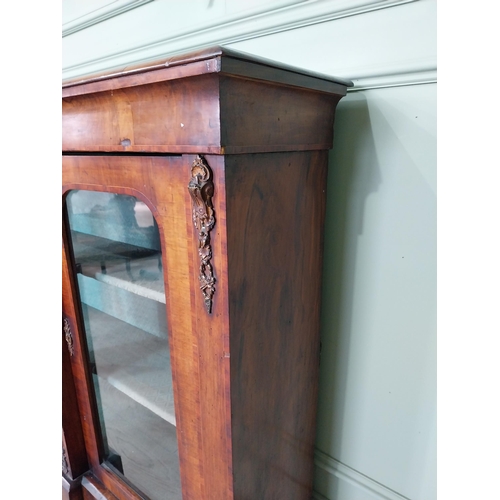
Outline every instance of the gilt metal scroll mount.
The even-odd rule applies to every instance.
[[[63,324],[63,328],[65,336],[65,337],[70,355],[73,356],[74,352],[73,338],[69,321],[67,318],[64,318]]]
[[[64,445],[62,448],[62,472],[67,475],[71,473],[69,465],[69,463],[65,448],[64,449]]]
[[[198,278],[200,283],[200,288],[202,292],[206,309],[209,314],[212,310],[212,299],[215,292],[215,279],[211,262],[212,252],[210,237],[210,232],[213,228],[215,224],[215,216],[212,201],[214,190],[213,177],[212,172],[204,157],[198,155],[192,164],[191,173],[191,179],[189,182],[188,187],[193,203],[192,217],[194,226],[198,233],[198,252],[200,261],[199,274]]]

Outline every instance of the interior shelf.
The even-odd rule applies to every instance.
[[[166,303],[163,280],[163,274],[156,257],[148,257],[150,258],[137,259],[133,260],[127,267],[122,264],[117,264],[106,267],[106,272],[95,272],[95,278],[99,281],[113,285],[138,295],[164,304]]]
[[[71,228],[76,232],[90,237],[101,238],[104,240],[110,240],[118,244],[123,244],[156,251],[160,251],[160,243],[157,235],[157,231],[153,226],[147,227],[138,227],[134,220],[125,220],[124,214],[118,210],[114,212],[109,210],[103,211],[103,213],[87,214],[70,214]]]
[[[89,345],[98,376],[117,389],[153,412],[172,425],[176,425],[172,383],[169,346],[167,338],[159,338],[94,308],[86,306],[85,311],[87,328],[92,345]]]
[[[118,451],[124,477],[136,484],[140,484],[143,492],[150,498],[168,498],[168,500],[182,500],[180,479],[176,428],[133,400],[100,377],[94,375],[106,424],[105,430],[108,446]]]

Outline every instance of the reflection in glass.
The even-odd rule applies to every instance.
[[[67,198],[68,215],[89,353],[105,451],[104,462],[151,500],[174,500],[182,498],[180,486],[175,419],[160,240],[158,228],[149,208],[133,196],[87,191],[72,191]]]

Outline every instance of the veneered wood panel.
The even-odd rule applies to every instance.
[[[72,333],[66,319],[63,319],[62,338],[62,433],[63,471],[69,479],[75,479],[88,470],[88,466],[83,433],[80,420],[80,416],[71,365],[70,354],[70,347],[66,339],[66,335],[71,335],[70,342],[71,344]]]
[[[216,46],[187,54],[182,54],[143,63],[135,64],[85,77],[68,80],[63,83],[63,97],[146,84],[213,72],[218,72],[273,82],[279,82],[287,85],[316,90],[342,95],[346,95],[346,87],[354,85],[351,81],[309,71],[302,68],[287,65],[246,53],[244,54],[225,48]]]
[[[220,69],[220,62],[219,58],[215,58],[208,61],[198,61],[188,64],[171,68],[166,66],[164,61],[157,64],[152,63],[150,66],[139,65],[138,67],[123,68],[122,70],[111,73],[107,72],[101,75],[96,75],[87,79],[78,79],[73,82],[67,82],[63,84],[62,95],[63,98],[68,97],[142,85],[194,76],[216,72]]]
[[[83,151],[102,152],[236,154],[260,152],[318,150],[331,148],[335,106],[343,94],[335,94],[240,77],[227,76],[215,73],[128,87],[105,90],[63,98],[63,152]]]
[[[189,156],[144,157],[67,156],[63,157],[63,178],[64,190],[85,189],[134,195],[148,204],[158,224],[162,241],[170,348],[181,472],[181,479],[185,500],[221,500],[230,497],[232,487],[230,433],[229,378],[228,338],[226,265],[223,240],[225,236],[223,170],[222,158],[211,159],[217,185],[214,201],[217,223],[212,235],[214,250],[213,264],[217,278],[217,289],[211,316],[206,312],[197,277],[199,262],[197,247],[198,238],[193,229],[190,195],[187,186],[191,176],[191,164],[195,157]],[[105,468],[97,466],[92,470],[106,488],[118,496],[128,494],[124,485]]]
[[[327,152],[317,152],[264,154],[226,157],[228,257],[231,369],[231,396],[234,490],[234,500],[265,499],[310,500],[312,492],[312,475],[319,359],[319,322],[322,258],[322,232],[324,220]]]
[[[193,291],[193,297],[191,313],[196,326],[200,374],[200,438],[203,443],[203,466],[205,470],[203,477],[205,487],[203,500],[232,500],[231,424],[230,393],[230,362],[227,275],[227,251],[226,238],[224,158],[220,156],[205,156],[213,174],[214,194],[212,199],[216,223],[211,233],[212,261],[216,282],[211,315],[206,312],[198,278],[198,236],[196,231],[192,231],[193,223],[189,223],[188,241],[195,259],[191,275],[191,284]],[[191,199],[186,199],[186,218],[192,219],[192,208]],[[188,156],[191,165],[196,156]]]
[[[221,140],[226,154],[252,152],[291,151],[328,149],[332,148],[332,141],[335,107],[341,96],[311,91],[253,80],[230,77],[221,77],[220,87],[221,99]]]
[[[110,90],[63,99],[63,151],[163,152],[190,152],[209,151],[220,152],[219,101],[218,78],[213,75],[202,75],[186,79],[155,83],[149,85]]]

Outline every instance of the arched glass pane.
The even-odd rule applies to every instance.
[[[105,453],[104,461],[115,472],[152,500],[174,500],[182,498],[180,483],[174,405],[166,313],[164,284],[159,231],[151,212],[145,204],[133,196],[80,190],[69,193],[67,200],[68,216],[90,362],[98,408]]]

